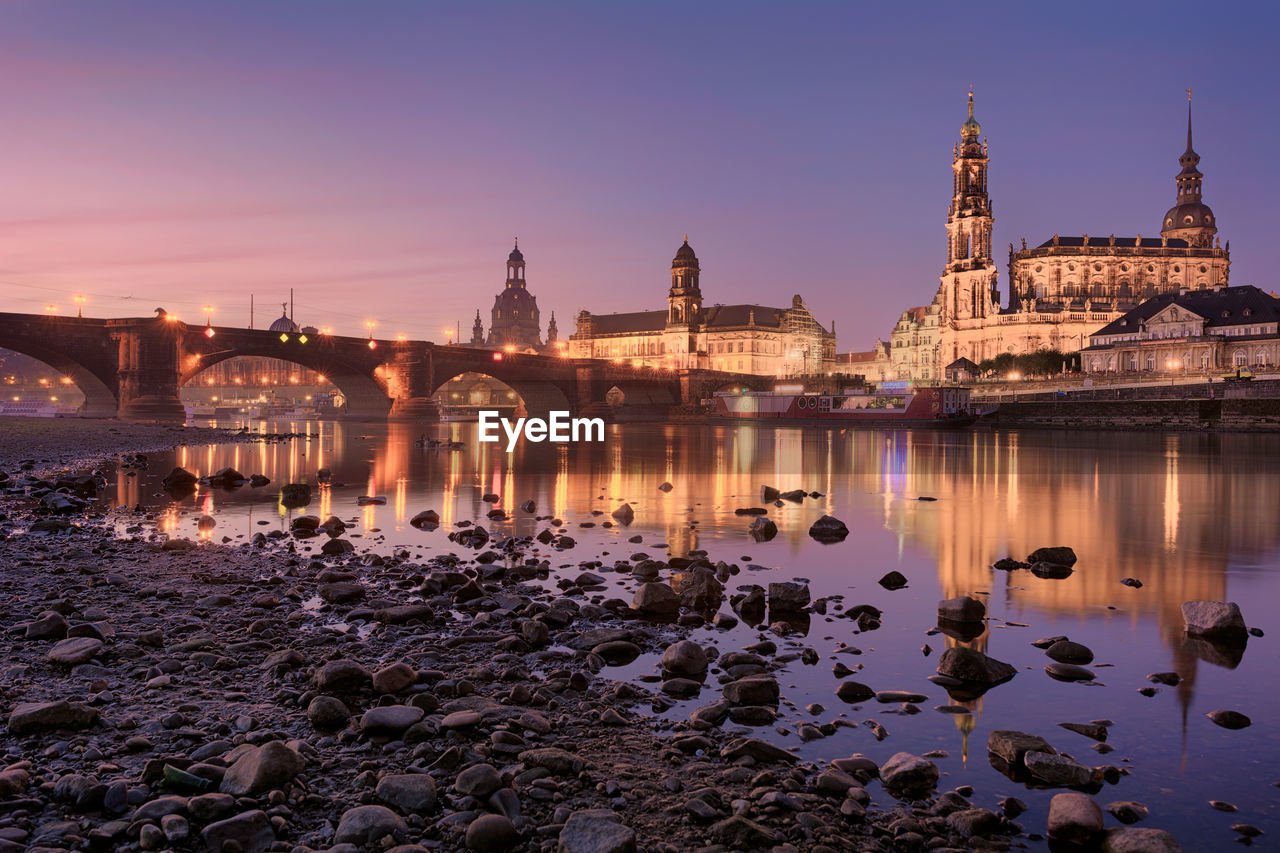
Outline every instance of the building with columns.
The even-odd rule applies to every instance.
[[[1161,219],[1160,237],[1101,237],[1056,235],[1033,248],[1008,246],[1009,301],[1001,305],[991,244],[994,217],[988,185],[989,148],[975,118],[972,90],[960,142],[953,150],[953,188],[947,221],[948,251],[940,283],[932,303],[904,310],[890,337],[890,362],[896,378],[929,381],[942,380],[946,365],[965,357],[977,363],[1004,353],[1022,354],[1050,348],[1072,353],[1088,345],[1090,333],[1118,319],[1144,299],[1185,289],[1203,290],[1229,285],[1229,247],[1219,245],[1215,215],[1203,201],[1199,156],[1192,147],[1191,109],[1188,103],[1187,146],[1179,160],[1175,204]]]
[[[672,368],[699,368],[778,376],[826,373],[833,371],[835,356],[835,333],[826,329],[813,317],[798,294],[787,308],[752,305],[706,305],[700,287],[700,263],[686,236],[672,262],[667,309],[626,313],[596,314],[584,309],[577,316],[576,332],[570,337],[568,350],[571,357],[613,359],[645,366]]]

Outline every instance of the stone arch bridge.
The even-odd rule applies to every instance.
[[[40,360],[70,378],[85,395],[82,417],[175,422],[186,420],[178,390],[207,367],[240,355],[280,359],[318,372],[346,396],[348,418],[433,420],[438,413],[432,398],[441,384],[467,371],[486,374],[511,386],[522,398],[531,416],[558,409],[589,416],[608,416],[607,392],[617,387],[629,406],[665,407],[695,403],[724,387],[768,388],[773,384],[770,377],[701,370],[662,370],[601,361],[505,352],[427,342],[274,332],[215,326],[188,325],[170,317],[103,319],[0,313],[0,346]]]

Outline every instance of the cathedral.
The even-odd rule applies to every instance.
[[[470,342],[473,346],[531,352],[556,349],[558,344],[556,322],[553,312],[547,331],[547,342],[544,347],[541,338],[540,314],[536,298],[528,291],[525,276],[526,263],[517,241],[507,260],[507,277],[504,289],[495,296],[488,334],[486,338],[480,313],[477,309]]]
[[[968,118],[962,125],[960,143],[953,148],[953,187],[947,222],[947,258],[933,302],[904,310],[891,334],[886,356],[877,355],[871,371],[905,380],[942,381],[947,366],[963,358],[977,363],[1004,353],[1022,354],[1050,348],[1073,353],[1088,345],[1090,334],[1116,320],[1148,297],[1184,290],[1203,290],[1228,286],[1229,246],[1222,248],[1213,211],[1203,202],[1199,155],[1193,149],[1189,100],[1186,150],[1179,159],[1175,204],[1162,219],[1159,237],[1055,236],[1032,248],[1009,246],[1009,304],[1001,306],[992,247],[993,212],[988,187],[989,148],[974,114],[973,91],[969,91]]]
[[[835,326],[829,332],[813,317],[799,295],[795,295],[789,308],[754,305],[706,305],[700,287],[700,263],[686,236],[672,262],[667,309],[627,313],[595,314],[583,309],[577,316],[576,332],[569,339],[569,353],[572,357],[623,360],[635,365],[674,369],[697,368],[776,376],[807,375],[830,372],[835,364]]]

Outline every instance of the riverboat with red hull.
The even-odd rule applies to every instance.
[[[714,397],[710,417],[713,422],[749,422],[782,425],[818,425],[838,427],[891,428],[961,428],[971,426],[979,416],[971,407],[968,387],[933,387],[913,388],[903,383],[884,383],[877,388],[865,387],[848,389],[842,393],[809,393],[793,390],[718,392]]]

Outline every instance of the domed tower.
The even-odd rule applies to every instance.
[[[1217,231],[1215,217],[1211,209],[1202,200],[1202,174],[1197,167],[1201,157],[1193,150],[1192,139],[1191,91],[1188,92],[1187,148],[1178,160],[1182,168],[1176,178],[1177,192],[1175,206],[1165,213],[1161,233],[1162,237],[1185,240],[1192,248],[1212,248],[1213,238]]]
[[[667,325],[695,326],[699,321],[702,298],[699,285],[700,266],[696,255],[690,245],[686,233],[683,243],[676,253],[671,266],[671,285],[668,298],[669,309]]]
[[[525,276],[525,261],[517,242],[507,260],[507,278],[504,289],[495,297],[487,343],[492,346],[514,346],[518,348],[540,348],[540,316],[535,297],[527,291]]]

